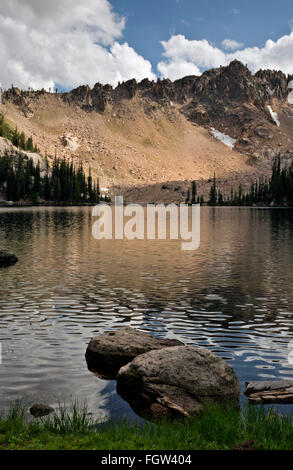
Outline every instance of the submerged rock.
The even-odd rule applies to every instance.
[[[118,330],[106,332],[98,336],[91,339],[86,352],[86,359],[89,370],[93,371],[103,378],[108,379],[115,379],[120,368],[130,362],[139,355],[147,352],[173,346],[185,346],[180,341],[173,339],[161,339],[142,331],[128,327],[125,327]]]
[[[36,418],[36,417],[40,417],[48,415],[53,412],[54,412],[54,408],[51,407],[47,405],[36,403],[35,405],[34,403],[30,409],[30,413]]]
[[[13,254],[8,253],[0,250],[0,267],[12,265],[18,262],[18,258]]]
[[[117,378],[117,391],[123,399],[127,401],[137,414],[147,419],[189,417],[196,413],[203,411],[207,404],[228,405],[239,406],[240,384],[232,367],[219,357],[207,349],[177,346],[148,352],[137,357],[131,362],[120,369]]]

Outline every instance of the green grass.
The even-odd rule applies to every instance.
[[[225,410],[210,406],[200,417],[191,420],[139,425],[123,421],[118,424],[111,423],[107,425],[95,422],[88,414],[87,406],[72,402],[69,410],[65,405],[59,406],[59,410],[50,417],[27,420],[27,408],[19,402],[12,405],[5,417],[3,413],[0,418],[0,449],[20,450],[24,449],[45,450],[51,449],[58,450],[75,450],[79,449],[102,450],[213,450],[226,450],[233,449],[237,444],[253,440],[255,449],[274,450],[293,450],[293,432],[292,417],[279,416],[275,411],[253,406],[248,406],[246,410],[240,413],[233,409]]]

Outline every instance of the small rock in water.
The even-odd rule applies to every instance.
[[[18,262],[18,258],[13,254],[8,253],[5,251],[0,250],[0,267],[12,265]]]
[[[53,412],[54,412],[54,408],[51,407],[47,405],[41,404],[36,403],[35,405],[34,403],[30,409],[30,412],[35,418],[44,416],[48,415]]]

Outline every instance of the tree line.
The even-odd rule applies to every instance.
[[[0,137],[4,137],[11,141],[13,145],[21,150],[30,152],[39,153],[39,149],[34,143],[32,137],[26,137],[23,131],[21,132],[18,131],[17,127],[13,130],[6,121],[3,115],[0,115]]]
[[[39,161],[35,165],[32,159],[20,153],[12,156],[7,153],[0,160],[0,191],[8,201],[28,201],[36,203],[42,201],[53,203],[66,203],[70,204],[79,203],[86,203],[95,204],[100,201],[100,190],[98,180],[94,182],[90,171],[88,176],[86,176],[81,163],[76,170],[73,164],[62,159],[55,157],[52,168],[49,167],[48,159],[45,159],[45,168],[41,171]]]
[[[29,201],[35,203],[41,201],[57,203],[86,203],[95,204],[100,201],[100,196],[99,181],[93,181],[90,171],[87,177],[81,163],[76,170],[73,164],[68,162],[63,159],[58,159],[56,155],[51,169],[46,157],[45,160],[45,168],[41,171],[39,162],[35,164],[33,160],[25,155],[21,151],[40,153],[38,147],[34,145],[32,137],[26,138],[24,132],[19,132],[17,128],[12,129],[5,119],[3,115],[0,115],[0,136],[9,139],[12,143],[20,151],[12,153],[7,151],[0,160],[0,192],[7,200],[16,202],[21,201]],[[110,198],[106,196],[105,201],[110,203]]]
[[[242,206],[263,205],[267,206],[272,205],[281,206],[279,205],[289,206],[293,206],[293,162],[287,167],[281,168],[281,159],[278,155],[274,160],[272,168],[271,176],[268,178],[261,177],[256,181],[251,182],[249,191],[244,191],[241,183],[236,191],[231,187],[230,195],[225,197],[217,187],[216,175],[214,175],[213,181],[209,193],[209,197],[206,203],[211,206]],[[193,180],[191,188],[187,191],[186,204],[193,204],[198,203],[202,204],[205,202],[203,196],[197,196],[196,182]]]

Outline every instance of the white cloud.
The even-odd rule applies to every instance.
[[[212,45],[206,40],[187,40],[184,35],[177,35],[172,37],[167,41],[162,41],[161,43],[165,51],[163,54],[167,60],[159,62],[157,67],[162,76],[167,77],[173,80],[182,77],[185,70],[189,70],[189,74],[200,74],[200,68],[207,68],[215,66],[220,66],[225,59],[225,53],[221,51]]]
[[[162,42],[165,60],[158,63],[158,69],[162,76],[172,78],[170,79],[179,78],[183,76],[180,66],[181,63],[187,64],[191,71],[192,67],[201,71],[208,68],[228,65],[232,60],[237,59],[241,61],[248,66],[250,70],[254,72],[260,69],[274,69],[281,70],[285,73],[289,74],[293,74],[293,63],[292,59],[293,53],[293,30],[289,35],[285,35],[276,41],[270,39],[265,43],[264,47],[253,47],[235,51],[228,53],[210,43],[206,40],[188,40],[182,35],[173,36],[167,41]]]
[[[135,78],[139,80],[147,77],[154,80],[151,63],[140,55],[126,43],[121,43],[126,19],[116,14],[108,0],[88,0],[84,2],[77,0],[52,0],[47,2],[38,0],[0,0],[0,80],[5,89],[12,84],[24,88],[30,86],[37,88],[53,88],[57,83],[68,89],[82,84],[107,83],[114,85],[119,81]],[[237,57],[253,71],[263,68],[280,69],[287,73],[293,73],[293,29],[290,34],[284,36],[276,41],[268,40],[263,47],[242,48],[242,44],[230,39],[224,39],[220,49],[205,39],[199,40],[187,40],[184,35],[172,35],[168,41],[163,41],[164,57],[158,64],[160,74],[173,80],[186,75],[199,75],[204,69],[226,65]]]
[[[224,39],[221,44],[223,49],[228,50],[232,50],[241,49],[244,45],[244,44],[239,42],[235,40],[229,39]]]
[[[176,61],[172,61],[168,63],[164,62],[160,62],[158,65],[158,69],[163,77],[167,77],[173,81],[179,78],[190,75],[199,75],[201,74],[200,70],[197,66],[190,62],[183,60]]]
[[[264,69],[272,69],[281,70],[285,73],[289,74],[293,74],[293,63],[292,59],[293,53],[293,31],[289,35],[285,35],[276,41],[270,39],[266,41],[265,46],[261,48],[255,47],[247,48],[229,55],[229,59],[236,58],[246,64],[251,70],[255,71],[261,68]]]
[[[118,82],[132,78],[142,79],[146,77],[154,78],[151,68],[151,63],[139,55],[126,43],[120,44],[116,41],[121,38],[125,25],[125,19],[118,16],[113,10],[109,0],[87,0],[86,4],[77,0],[51,0],[47,2],[36,0],[1,0],[0,9],[0,79],[4,87],[8,87],[11,83],[24,88],[31,86],[35,88],[52,87],[57,83],[65,87],[72,87],[87,83],[92,86],[95,82],[109,83],[114,85]]]

